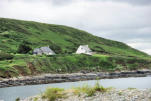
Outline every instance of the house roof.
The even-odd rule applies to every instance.
[[[43,54],[41,53],[47,54],[52,53],[50,54],[55,54],[55,52],[48,47],[50,46],[47,46],[43,47],[34,49],[33,53],[34,52],[36,53],[40,53]]]
[[[86,50],[91,51],[91,49],[87,46],[89,45],[80,45],[79,49],[80,47]]]

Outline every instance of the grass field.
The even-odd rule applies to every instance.
[[[132,48],[127,45],[123,43],[98,37],[84,31],[70,27],[61,25],[48,24],[29,21],[16,20],[12,19],[0,18],[0,77],[10,77],[22,75],[33,75],[39,73],[65,73],[78,72],[82,70],[91,72],[92,71],[104,71],[127,70],[133,70],[143,68],[151,68],[150,62],[151,60],[151,56],[147,55],[147,54]],[[32,55],[33,48],[34,49],[43,46],[48,46],[58,54],[54,56],[36,56]],[[84,55],[78,55],[74,54],[79,46],[80,45],[89,45],[92,51],[96,53],[92,56]],[[20,48],[25,47],[29,49],[25,52],[21,52]]]

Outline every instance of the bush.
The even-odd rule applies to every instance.
[[[24,43],[23,43],[19,45],[18,50],[17,52],[20,53],[25,54],[32,50],[32,48],[26,44]]]
[[[127,64],[128,69],[131,70],[136,70],[139,66],[139,64],[138,63],[135,63],[131,64]]]
[[[64,89],[58,88],[47,88],[43,95],[42,96],[43,99],[48,99],[48,101],[54,101],[59,98],[64,98],[65,97],[65,93],[64,92],[63,93]]]
[[[82,94],[80,93],[85,93],[87,97],[88,96],[93,96],[94,95],[96,91],[91,87],[87,85],[86,85],[82,87],[77,87],[73,88],[74,90],[74,92],[73,93],[80,96]]]
[[[115,69],[115,70],[119,70],[120,71],[124,69],[122,65],[118,64],[117,65]]]
[[[59,101],[63,101],[60,99],[65,98],[69,97],[65,95],[68,93],[72,93],[69,95],[73,94],[78,95],[80,96],[81,94],[85,96],[86,93],[86,96],[92,96],[97,92],[105,92],[111,89],[112,88],[104,88],[103,86],[99,86],[101,85],[97,82],[96,81],[96,85],[93,87],[86,85],[85,85],[81,87],[73,87],[75,88],[65,90],[60,88],[47,88],[45,92],[41,95],[42,99],[44,99],[48,101],[57,101],[55,100]]]
[[[102,86],[101,87],[98,81],[97,81],[94,87],[94,90],[97,91],[105,92],[106,90],[107,89]]]
[[[6,60],[13,59],[14,56],[8,53],[2,52],[0,52],[0,60]]]
[[[19,96],[17,99],[16,97],[16,101],[20,101],[20,100]]]
[[[86,85],[82,87],[77,87],[73,88],[74,90],[74,94],[79,95],[82,93],[84,93],[88,96],[93,96],[97,91],[101,92],[105,92],[109,89],[107,88],[105,88],[98,83],[100,82],[96,82],[95,86],[93,87]]]
[[[54,43],[50,42],[52,43],[48,46],[57,54],[61,54],[63,52],[62,48],[58,45]]]
[[[107,88],[105,88],[98,83],[100,82],[97,81],[93,89],[96,91],[106,92],[107,90]]]

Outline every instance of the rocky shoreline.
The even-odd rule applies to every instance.
[[[151,101],[151,89],[141,89],[129,88],[127,89],[122,90],[118,89],[112,89],[106,92],[97,92],[93,95],[95,96],[87,96],[84,94],[79,95],[81,96],[77,95],[76,95],[71,92],[67,93],[66,98],[58,99],[54,100],[57,101]],[[49,101],[48,99],[44,99],[39,95],[37,96],[30,97],[22,100],[20,101]]]
[[[107,78],[117,78],[134,77],[144,77],[148,75],[151,75],[151,70],[139,70],[135,71],[131,71],[115,72],[105,72],[89,73],[80,73],[64,74],[46,74],[38,76],[28,76],[15,78],[5,79],[1,79],[0,82],[0,88],[16,86],[31,85],[43,84],[54,83],[68,82],[72,82],[86,80],[102,79]]]

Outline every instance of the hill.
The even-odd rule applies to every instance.
[[[56,25],[41,23],[34,22],[30,21],[26,21],[16,20],[10,19],[0,18],[0,38],[1,36],[0,43],[0,50],[5,51],[11,53],[16,53],[18,48],[20,44],[24,42],[28,44],[29,46],[33,48],[33,49],[37,47],[49,45],[51,47],[55,46],[60,48],[60,51],[57,53],[74,53],[80,44],[88,44],[92,50],[93,49],[95,52],[112,54],[117,54],[127,56],[146,56],[148,55],[144,53],[134,49],[130,47],[123,43],[115,41],[109,40],[99,37],[95,36],[84,31],[69,27],[60,25]]]
[[[121,61],[124,58],[133,58],[133,60],[142,59],[147,62],[150,61],[150,56],[123,43],[111,40],[106,39],[96,36],[84,31],[70,27],[61,25],[48,24],[35,22],[31,21],[26,21],[11,19],[4,18],[0,18],[0,70],[1,68],[0,76],[6,73],[4,77],[8,76],[24,74],[33,74],[33,73],[32,69],[38,71],[37,67],[38,68],[39,68],[41,72],[46,71],[48,72],[53,71],[58,72],[59,68],[62,65],[58,66],[59,63],[65,63],[71,61],[64,66],[64,68],[68,69],[72,69],[70,66],[75,67],[79,70],[78,67],[96,67],[101,65],[96,63],[95,64],[95,59],[101,59],[105,57],[119,57],[118,59],[122,58]],[[50,46],[51,49],[55,51],[58,55],[49,57],[50,56],[33,56],[31,51],[35,48],[41,47],[42,46]],[[97,53],[95,56],[89,57],[91,56],[79,55],[73,55],[77,49],[79,45],[84,45],[86,44],[90,45],[89,46],[93,51]],[[31,50],[28,52],[19,52],[19,47],[20,49],[23,45],[29,48]],[[89,60],[83,60],[84,63],[78,64],[78,59],[85,58]],[[38,66],[34,66],[33,64],[33,60],[40,61],[36,64],[40,64]],[[50,69],[51,68],[48,69],[49,66],[50,68],[50,60],[52,65],[56,65],[55,66],[54,70]],[[113,64],[111,61],[109,65],[108,63],[108,67]],[[30,67],[31,70],[26,70],[27,68],[25,67]],[[45,63],[42,62],[44,60],[49,62]],[[68,59],[65,61],[64,57]],[[52,62],[52,61],[56,63],[54,64]],[[41,65],[40,62],[41,62],[43,63]],[[92,60],[94,61],[92,64]],[[88,62],[88,64],[85,63]],[[55,59],[58,58],[57,60]],[[69,65],[68,67],[67,64]]]

